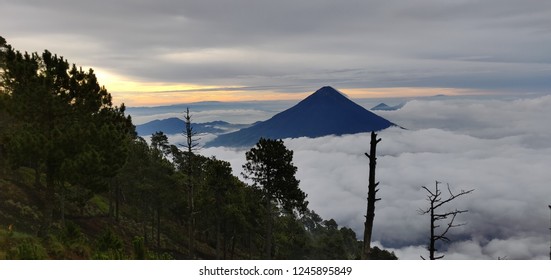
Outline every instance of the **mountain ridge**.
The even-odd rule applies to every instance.
[[[275,115],[270,119],[232,133],[223,134],[206,144],[206,146],[214,146],[243,147],[254,145],[261,137],[275,139],[306,137],[314,138],[329,135],[340,135],[374,131],[378,131],[396,125],[391,122],[377,115],[352,101],[343,93],[329,86],[324,86],[292,107]]]
[[[158,119],[136,126],[136,132],[141,136],[149,136],[154,133],[160,131],[167,135],[184,133],[185,127],[185,121],[176,117],[169,118],[160,120]],[[253,124],[234,124],[219,120],[215,121],[202,123],[193,123],[192,126],[195,132],[200,133],[206,133],[219,134],[226,133],[244,128]]]
[[[400,109],[405,105],[403,104],[399,104],[395,106],[390,106],[385,103],[379,103],[379,104],[371,108],[370,110],[375,111],[395,111]]]

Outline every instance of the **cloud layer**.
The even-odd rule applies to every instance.
[[[219,1],[178,1],[172,0],[152,1],[79,1],[53,0],[46,3],[41,1],[0,0],[0,26],[4,26],[2,35],[19,50],[40,51],[45,48],[64,56],[80,65],[87,65],[137,82],[184,83],[218,87],[241,86],[246,90],[257,91],[262,88],[278,89],[273,91],[304,93],[328,84],[341,88],[389,87],[475,88],[481,90],[539,91],[550,87],[551,57],[548,50],[551,43],[551,5],[548,1],[530,0],[520,2],[511,0],[465,1],[440,0],[396,1],[353,0],[341,1],[255,1],[251,0]]]
[[[409,102],[403,109],[393,112],[385,112],[387,118],[398,123],[409,121],[409,130],[394,128],[378,133],[382,140],[378,147],[377,180],[381,182],[378,196],[383,199],[377,203],[373,239],[384,247],[393,249],[401,259],[419,259],[420,255],[427,256],[426,248],[429,230],[429,217],[419,215],[417,209],[427,208],[426,194],[420,186],[434,187],[436,180],[449,184],[455,193],[463,189],[476,189],[473,193],[459,198],[449,205],[449,210],[468,209],[468,213],[459,216],[457,221],[466,225],[450,231],[449,237],[456,242],[441,245],[447,259],[547,259],[549,251],[549,210],[547,205],[551,204],[551,175],[548,171],[551,161],[551,132],[547,129],[551,116],[548,110],[551,96],[508,101],[488,100],[450,100]],[[351,227],[361,236],[365,214],[368,170],[368,160],[363,154],[369,150],[369,133],[337,137],[332,136],[313,139],[286,139],[285,144],[295,152],[294,162],[298,169],[297,175],[313,209],[325,218],[335,218],[339,224]],[[210,148],[202,152],[230,161],[238,175],[244,162],[244,152],[220,148]]]

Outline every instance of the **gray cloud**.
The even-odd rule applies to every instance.
[[[45,48],[68,57],[70,61],[110,70],[119,74],[144,81],[201,83],[207,85],[277,86],[296,85],[314,87],[333,82],[346,87],[380,87],[413,86],[501,89],[513,87],[518,91],[541,90],[550,86],[551,58],[548,51],[551,41],[551,5],[544,1],[438,1],[430,0],[408,1],[239,1],[61,1],[19,1],[2,0],[0,25],[5,27],[2,35],[17,48],[35,51]]]
[[[551,192],[548,187],[551,175],[547,170],[551,161],[551,133],[547,128],[551,117],[548,110],[551,96],[511,100],[477,99],[445,99],[440,101],[422,100],[410,102],[400,110],[384,114],[394,122],[409,120],[410,130],[388,129],[379,134],[383,141],[379,144],[377,179],[381,182],[379,195],[382,199],[377,205],[373,239],[384,247],[394,250],[401,259],[419,259],[419,255],[427,255],[425,248],[428,235],[429,217],[417,214],[418,209],[427,207],[426,194],[420,186],[434,187],[435,179],[450,184],[452,190],[475,189],[473,193],[454,201],[450,209],[469,209],[468,213],[460,216],[458,222],[466,222],[465,226],[453,230],[449,235],[455,242],[443,247],[443,253],[450,259],[544,259],[548,257],[549,211]],[[294,162],[298,168],[297,176],[301,181],[301,187],[307,193],[311,208],[327,219],[335,218],[339,224],[352,227],[360,237],[363,230],[368,171],[368,159],[362,154],[369,149],[369,134],[357,134],[338,137],[331,136],[313,139],[302,138],[285,140],[286,145],[295,152]],[[208,148],[201,152],[229,160],[238,175],[244,162],[244,152],[222,148]]]

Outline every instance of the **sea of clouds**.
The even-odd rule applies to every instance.
[[[451,202],[443,210],[469,210],[457,217],[456,222],[466,225],[451,229],[448,235],[452,242],[448,244],[438,244],[440,253],[447,259],[549,259],[550,237],[551,171],[551,162],[551,95],[512,99],[472,98],[444,98],[436,100],[410,100],[401,110],[376,113],[407,129],[395,127],[379,132],[378,156],[376,178],[380,182],[373,234],[374,244],[394,251],[400,259],[419,259],[428,255],[426,248],[429,237],[429,216],[419,214],[419,210],[428,208],[427,193],[421,187],[434,188],[436,180],[442,183],[443,196],[447,195],[447,184],[455,194],[462,190],[475,189],[472,193],[462,196]],[[334,218],[341,226],[351,227],[361,239],[365,217],[369,159],[363,154],[369,151],[370,133],[352,135],[289,139],[285,139],[286,146],[294,152],[294,163],[298,168],[297,177],[301,181],[300,186],[308,195],[309,207],[326,219]],[[203,155],[216,157],[230,162],[236,175],[240,178],[246,150],[218,147],[201,149]],[[177,142],[180,136],[170,138]]]

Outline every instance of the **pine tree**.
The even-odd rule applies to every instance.
[[[205,203],[203,212],[207,212],[207,207],[211,209],[214,219],[216,246],[216,259],[222,259],[222,236],[225,230],[224,225],[228,215],[226,209],[229,204],[228,198],[229,194],[234,188],[234,183],[231,166],[229,162],[219,160],[213,157],[208,160],[206,164],[206,172],[205,176],[206,182],[206,189],[207,193],[203,196],[208,199],[209,205]]]
[[[9,125],[5,144],[9,161],[15,166],[27,166],[35,169],[36,185],[41,185],[40,175],[45,173],[44,218],[43,230],[47,231],[53,219],[56,198],[56,194],[61,193],[61,212],[63,217],[63,193],[65,182],[80,186],[93,192],[102,192],[108,188],[108,179],[113,177],[125,162],[129,140],[134,136],[134,128],[129,117],[124,116],[124,105],[119,107],[113,106],[111,96],[104,87],[100,87],[92,69],[86,72],[67,62],[63,57],[59,57],[46,50],[41,55],[22,53],[7,45],[2,50],[2,86],[6,111],[14,121]]]
[[[272,259],[272,246],[274,214],[274,206],[278,211],[285,210],[290,213],[295,209],[302,211],[306,210],[307,202],[305,201],[306,195],[299,187],[299,181],[295,177],[297,169],[292,163],[293,157],[293,151],[287,149],[282,140],[274,140],[261,138],[255,146],[245,154],[247,162],[243,167],[246,172],[243,174],[246,179],[252,180],[253,186],[261,190],[266,211],[265,226],[265,243],[264,248],[265,258]]]

